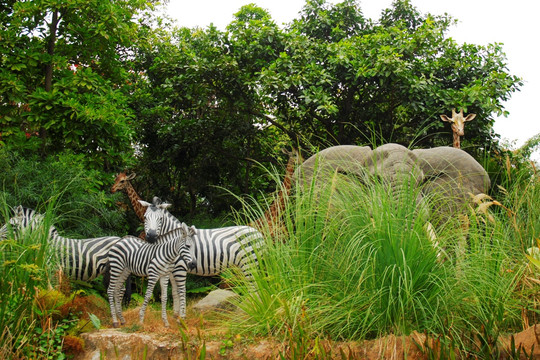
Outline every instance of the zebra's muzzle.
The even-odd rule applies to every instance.
[[[151,243],[155,243],[157,240],[157,232],[154,230],[148,230],[146,233],[146,238],[147,242]]]
[[[188,270],[194,270],[196,267],[197,266],[196,261],[191,261],[187,263]]]

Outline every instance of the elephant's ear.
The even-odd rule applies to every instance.
[[[440,115],[440,118],[444,121],[448,122],[452,122],[452,119],[445,115]]]

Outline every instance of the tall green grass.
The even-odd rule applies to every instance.
[[[26,231],[19,234],[16,240],[10,228],[7,239],[0,241],[0,302],[0,355],[9,358],[19,358],[23,356],[25,350],[35,335],[34,330],[40,326],[38,317],[34,311],[36,297],[41,289],[47,289],[52,281],[51,273],[55,268],[55,262],[49,248],[48,240],[48,230],[52,221],[50,215],[45,215],[42,225],[34,231]],[[6,223],[11,215],[4,200],[0,202],[2,224]],[[48,210],[47,214],[53,213]]]
[[[245,314],[241,327],[254,333],[306,337],[328,337],[334,339],[367,339],[389,334],[406,334],[416,331],[447,337],[455,345],[472,353],[484,354],[490,351],[477,344],[485,343],[489,347],[496,342],[501,333],[518,330],[522,324],[521,312],[525,304],[530,308],[532,303],[519,292],[527,265],[520,236],[516,235],[514,221],[523,221],[521,233],[535,234],[538,221],[529,206],[540,205],[537,195],[538,181],[526,189],[531,203],[521,204],[511,195],[490,205],[472,204],[462,208],[463,217],[452,217],[444,224],[439,224],[436,230],[440,248],[434,247],[425,227],[431,216],[426,209],[439,207],[437,197],[425,198],[423,202],[417,202],[420,190],[405,178],[397,197],[388,186],[375,177],[352,180],[335,175],[316,187],[296,185],[297,191],[291,194],[280,218],[285,230],[280,236],[266,234],[267,244],[261,256],[261,267],[254,277],[259,291],[243,297],[239,305]],[[255,205],[245,211],[254,218],[261,214]]]

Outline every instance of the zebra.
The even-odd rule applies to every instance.
[[[166,311],[168,281],[170,277],[173,288],[173,298],[179,298],[175,302],[176,306],[175,313],[185,319],[186,308],[185,295],[185,283],[188,268],[192,268],[196,265],[190,254],[190,247],[191,241],[187,242],[186,238],[191,238],[196,232],[195,228],[183,224],[183,226],[163,235],[156,244],[149,243],[133,236],[127,236],[117,243],[110,249],[109,254],[111,277],[108,294],[114,328],[118,326],[118,318],[123,326],[125,322],[120,303],[120,287],[128,276],[132,273],[139,276],[148,276],[148,285],[144,301],[139,314],[140,323],[143,323],[146,308],[154,287],[159,279],[161,287],[162,316],[165,327],[169,326]],[[162,207],[152,207],[150,211],[162,211]],[[146,216],[145,224],[153,220],[153,216]]]
[[[226,269],[235,266],[240,269],[250,284],[251,290],[255,291],[252,271],[258,264],[258,258],[257,253],[264,243],[264,238],[259,231],[249,226],[231,226],[222,228],[208,229],[197,229],[196,234],[192,237],[191,256],[197,260],[196,268],[188,269],[188,273],[201,276],[213,276],[221,274]],[[145,231],[147,235],[147,240],[151,241],[174,229],[186,226],[165,209],[155,215],[162,218],[152,222],[145,222]],[[152,204],[139,199],[141,204],[148,207],[161,203],[160,198],[154,197]]]
[[[74,239],[61,236],[56,228],[51,225],[48,230],[48,240],[52,246],[53,254],[58,262],[62,270],[70,279],[75,280],[89,281],[105,273],[108,268],[108,257],[109,249],[117,243],[121,238],[117,236],[110,236],[94,238],[80,239]],[[43,224],[44,215],[37,213],[35,210],[18,205],[14,210],[14,214],[0,230],[0,239],[5,239],[8,234],[8,224],[15,232],[15,236],[18,236],[18,232],[28,230],[35,231]]]

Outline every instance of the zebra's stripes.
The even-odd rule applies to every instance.
[[[195,229],[184,226],[166,234],[154,245],[132,236],[126,236],[109,250],[110,273],[111,275],[108,293],[114,328],[118,326],[118,318],[123,325],[125,320],[122,314],[120,299],[120,291],[124,282],[130,274],[141,276],[148,276],[148,285],[144,301],[139,313],[141,325],[144,318],[145,310],[155,285],[159,279],[161,286],[162,316],[165,326],[169,326],[166,311],[168,278],[173,276],[173,294],[179,296],[180,316],[185,318],[185,282],[188,267],[193,266],[193,262],[189,250],[189,244],[186,244],[186,239],[194,235]]]
[[[203,276],[212,276],[221,274],[226,269],[234,266],[239,267],[248,280],[252,281],[252,269],[258,265],[257,253],[264,243],[264,238],[258,230],[248,226],[232,226],[223,228],[209,229],[197,229],[196,234],[192,237],[191,256],[197,260],[196,268],[188,269],[188,273]],[[155,212],[156,217],[162,217],[149,222],[145,221],[145,230],[148,235],[159,236],[185,225],[165,209],[161,212]],[[161,203],[158,198],[154,198],[153,205]],[[150,203],[139,201],[150,208]]]
[[[72,239],[61,236],[58,231],[54,226],[50,226],[48,233],[48,241],[50,242],[53,254],[64,272],[70,279],[86,281],[92,280],[106,271],[108,264],[108,253],[110,248],[122,238],[113,236],[83,239]],[[10,218],[8,222],[17,237],[20,232],[29,230],[33,231],[38,229],[43,223],[44,216],[32,209],[23,207],[20,205],[14,209],[14,216]],[[6,238],[8,234],[8,224],[5,224],[0,230],[0,239]]]

